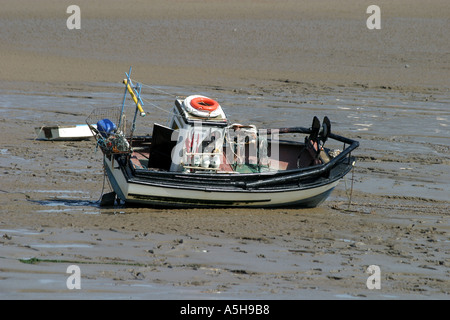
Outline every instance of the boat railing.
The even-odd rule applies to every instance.
[[[344,143],[344,150],[326,164],[316,165],[311,167],[298,169],[294,172],[290,171],[283,175],[277,175],[276,177],[245,183],[245,188],[252,188],[275,184],[277,183],[308,178],[312,176],[316,176],[321,175],[329,171],[337,165],[345,160],[348,157],[349,165],[353,166],[353,163],[350,163],[351,159],[351,152],[359,146],[359,142],[355,140],[338,135],[333,133],[329,133],[328,138]],[[307,134],[311,133],[311,129],[300,127],[294,127],[292,128],[268,129],[268,133],[276,129],[280,133],[303,133]]]

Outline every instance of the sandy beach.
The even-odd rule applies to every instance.
[[[331,1],[130,1],[125,7],[122,1],[77,1],[81,13],[80,30],[69,30],[65,24],[70,15],[65,12],[71,1],[12,1],[6,0],[1,11],[2,63],[1,79],[5,80],[59,83],[114,82],[123,77],[123,70],[132,65],[137,78],[146,83],[173,85],[213,84],[235,86],[260,81],[284,79],[322,85],[326,84],[383,86],[448,88],[449,51],[448,18],[450,4],[445,1],[431,1],[426,5],[419,1],[379,1],[382,25],[380,30],[369,30],[366,26],[368,2],[345,0],[338,5]]]
[[[205,1],[76,1],[81,11],[81,30],[69,30],[65,24],[70,15],[65,11],[72,2],[51,0],[31,1],[4,0],[0,12],[0,136],[0,299],[429,299],[450,299],[450,233],[448,183],[450,176],[450,94],[450,3],[446,1],[376,1],[381,10],[381,30],[369,30],[366,26],[368,1]],[[34,128],[50,124],[83,123],[93,108],[111,104],[120,105],[123,89],[119,84],[131,65],[134,79],[170,92],[205,92],[229,105],[230,118],[247,120],[263,126],[308,126],[313,115],[328,115],[339,133],[360,140],[357,168],[334,191],[330,199],[316,209],[161,209],[99,206],[98,199],[109,187],[104,183],[100,151],[96,152],[94,141],[52,142],[35,140]],[[66,283],[69,265],[81,267],[81,289],[69,290]],[[381,289],[370,289],[367,285],[369,265],[380,266]],[[165,103],[164,98],[154,94],[155,101]],[[149,117],[165,119],[155,111]]]

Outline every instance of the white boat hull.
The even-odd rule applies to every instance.
[[[109,179],[118,198],[123,201],[129,203],[136,203],[156,206],[205,207],[265,207],[298,206],[315,207],[325,200],[340,180],[334,181],[328,184],[304,189],[300,188],[293,190],[282,190],[275,192],[272,190],[241,190],[237,191],[219,190],[213,190],[206,187],[202,190],[196,189],[182,188],[171,186],[152,185],[145,183],[130,182],[127,178],[123,170],[119,167],[118,163],[110,160],[106,157],[104,157],[105,168]]]
[[[67,140],[82,140],[92,138],[93,136],[92,132],[87,124],[80,124],[82,125],[64,126],[47,126],[39,127],[35,128],[38,140],[66,141]]]

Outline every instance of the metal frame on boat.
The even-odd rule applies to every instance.
[[[141,95],[141,84],[134,85],[130,78],[131,68],[124,82],[126,87],[120,116],[112,120],[107,118],[98,119],[97,127],[89,125],[97,140],[98,147],[102,150],[105,171],[117,201],[142,205],[170,207],[280,207],[284,206],[315,207],[326,199],[340,180],[353,168],[355,159],[350,153],[360,145],[357,141],[332,133],[330,122],[326,116],[322,123],[315,117],[310,128],[301,127],[270,129],[258,129],[254,126],[230,124],[220,105],[210,98],[205,99],[194,96],[175,100],[168,126],[154,124],[152,136],[133,136],[137,115],[145,116]],[[129,92],[136,106],[130,131],[126,133],[124,115],[125,95]],[[343,143],[343,151],[331,150],[324,147],[326,140],[333,140]],[[304,141],[280,140],[284,134],[304,134]],[[94,112],[87,120],[89,124],[99,115]],[[202,109],[192,113],[192,107]],[[197,104],[190,103],[194,98]]]

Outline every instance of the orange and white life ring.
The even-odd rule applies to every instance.
[[[202,111],[214,112],[219,106],[219,103],[216,101],[207,97],[196,97],[190,101],[191,106],[196,109]]]
[[[204,96],[198,95],[191,95],[184,100],[183,105],[186,110],[190,113],[196,116],[201,117],[207,117],[205,118],[211,117],[213,118],[218,116],[221,112],[221,108],[218,102],[210,98]]]

